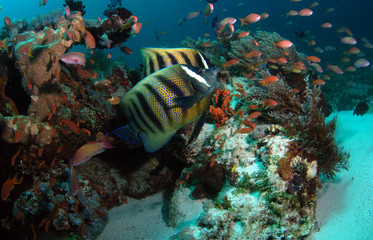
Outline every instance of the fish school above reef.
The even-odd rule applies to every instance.
[[[105,19],[84,19],[85,8],[81,1],[66,1],[65,11],[57,11],[29,20],[7,20],[1,31],[2,41],[0,52],[0,111],[2,204],[1,224],[8,237],[14,239],[31,239],[63,237],[96,239],[108,223],[108,210],[128,202],[127,197],[139,199],[163,191],[169,203],[166,214],[168,227],[178,227],[186,221],[182,210],[184,198],[206,199],[203,214],[176,233],[170,239],[304,239],[317,229],[316,208],[317,194],[322,185],[320,177],[334,178],[339,171],[349,168],[348,154],[337,147],[334,138],[336,119],[326,124],[324,119],[331,111],[321,89],[325,82],[318,77],[318,57],[299,54],[293,44],[276,33],[235,31],[231,21],[219,22],[218,41],[188,38],[180,44],[180,48],[150,48],[141,50],[144,62],[142,71],[127,69],[124,63],[112,59],[98,50],[119,46],[133,35],[139,33],[141,25],[136,16],[123,7],[105,9]],[[71,46],[84,44],[90,53],[70,52]],[[244,25],[251,21],[249,17],[242,20]]]

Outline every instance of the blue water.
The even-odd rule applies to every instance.
[[[340,53],[348,48],[339,42],[341,36],[345,36],[345,33],[336,33],[337,28],[346,27],[353,32],[356,39],[365,37],[373,42],[373,1],[367,0],[341,0],[319,1],[317,6],[311,9],[315,12],[309,17],[286,17],[286,13],[290,10],[300,10],[310,6],[315,0],[305,0],[298,2],[292,2],[288,0],[263,0],[259,1],[237,0],[221,0],[214,4],[214,11],[208,18],[208,24],[204,25],[204,18],[203,14],[193,19],[185,21],[182,26],[178,26],[178,21],[190,12],[202,10],[206,6],[207,2],[203,0],[161,0],[155,1],[123,0],[123,6],[129,9],[143,23],[147,23],[136,37],[132,37],[122,45],[130,47],[135,53],[131,56],[126,56],[117,49],[111,49],[113,57],[122,57],[132,68],[140,63],[139,47],[175,47],[180,46],[180,42],[188,36],[194,38],[203,37],[203,33],[211,33],[210,39],[216,39],[211,23],[213,17],[218,16],[220,20],[226,17],[242,18],[251,13],[261,13],[265,12],[269,14],[269,18],[258,22],[249,26],[250,32],[259,29],[271,32],[275,31],[295,44],[298,51],[310,55],[318,54],[311,50],[318,46],[322,48],[329,45],[336,48],[338,52],[326,52],[320,54],[330,58],[324,62],[335,63],[344,56]],[[63,9],[63,0],[49,0],[46,6],[39,7],[38,0],[13,0],[11,1],[2,1],[1,17],[9,16],[11,19],[18,18],[30,19],[36,15],[46,14],[55,9]],[[87,11],[84,17],[94,19],[98,17],[104,18],[103,12],[109,1],[93,0],[83,1]],[[372,49],[365,49],[359,42],[356,46],[367,53],[368,60],[372,60]],[[312,47],[308,47],[305,39],[311,39],[313,35],[317,44]],[[323,29],[320,25],[327,21],[333,24],[332,29]],[[294,33],[301,31],[309,31],[304,38],[297,37]],[[160,34],[160,41],[155,40],[155,32],[166,32],[166,36]],[[330,13],[324,12],[331,7],[335,9]],[[234,27],[239,30],[239,20]],[[236,5],[243,2],[243,6]],[[226,12],[221,11],[226,8]]]

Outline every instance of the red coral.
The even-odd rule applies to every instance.
[[[216,128],[217,127],[221,127],[220,126],[224,125],[225,121],[229,119],[229,118],[221,108],[215,108],[215,107],[211,105],[209,110],[211,118],[214,119]]]
[[[216,93],[213,100],[216,105],[220,105],[219,102],[219,101],[223,100],[226,96],[228,96],[230,92],[227,90],[222,90],[218,89],[216,92]]]
[[[228,95],[231,93],[227,90],[217,90],[216,94],[213,99],[214,105],[217,107],[211,106],[210,107],[210,115],[212,119],[214,119],[216,128],[221,126],[224,125],[225,121],[229,119],[232,114],[235,113],[233,109],[229,107],[229,104],[233,96],[234,95]]]

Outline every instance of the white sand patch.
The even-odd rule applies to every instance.
[[[112,240],[121,239],[132,240],[167,239],[174,234],[174,229],[167,227],[162,217],[161,211],[163,203],[162,194],[156,194],[140,200],[132,199],[128,199],[128,203],[112,209],[109,212],[109,222],[104,231],[97,239],[102,240]]]
[[[317,217],[319,221],[320,232],[314,234],[312,238],[317,240],[336,239],[373,239],[373,114],[369,114],[362,116],[354,116],[352,111],[338,113],[337,127],[336,132],[336,140],[339,146],[350,152],[350,161],[351,165],[349,171],[342,171],[335,180],[326,182],[325,186],[320,193],[318,198]]]

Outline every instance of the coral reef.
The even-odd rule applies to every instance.
[[[89,55],[93,62],[103,59],[111,68],[104,69],[92,65],[83,66],[62,61],[63,55],[71,49],[73,45],[84,44],[90,48],[94,48],[94,41],[99,41],[102,34],[113,34],[119,36],[114,40],[116,45],[128,39],[132,28],[122,29],[105,18],[102,22],[83,19],[84,9],[81,1],[65,1],[72,11],[72,15],[62,16],[62,10],[57,10],[46,15],[36,17],[29,21],[23,19],[13,20],[11,25],[2,27],[1,35],[4,39],[4,47],[0,49],[0,136],[0,146],[9,148],[1,159],[2,183],[11,175],[23,180],[21,184],[9,190],[9,195],[3,198],[3,204],[13,211],[5,211],[1,216],[2,226],[16,239],[24,239],[34,235],[40,238],[54,238],[58,233],[68,237],[96,238],[102,231],[107,221],[106,210],[125,201],[124,192],[120,194],[113,185],[101,188],[102,178],[109,178],[109,171],[102,175],[79,175],[79,183],[81,189],[75,197],[68,188],[69,168],[69,159],[80,146],[90,141],[103,139],[104,133],[112,130],[113,126],[118,126],[122,124],[117,116],[117,105],[121,97],[132,87],[132,83],[127,79],[125,63],[117,63],[95,52]],[[16,232],[21,227],[25,228],[24,232]],[[99,48],[109,48],[102,44]],[[166,173],[164,178],[170,178]]]
[[[225,43],[223,49],[205,49],[201,47],[204,40],[187,39],[182,46],[199,48],[204,55],[215,54],[214,59],[227,59],[217,64],[221,68],[220,79],[223,90],[218,90],[210,107],[210,120],[202,130],[201,135],[189,150],[188,159],[194,159],[193,165],[184,170],[174,195],[181,194],[183,188],[193,189],[192,198],[199,198],[200,194],[195,194],[205,182],[200,177],[200,169],[213,168],[217,165],[223,167],[225,178],[220,190],[217,194],[207,194],[202,191],[202,196],[212,199],[204,205],[204,212],[197,220],[174,235],[172,239],[186,239],[190,238],[207,239],[305,239],[317,228],[316,211],[317,192],[321,185],[319,178],[322,174],[331,179],[342,169],[348,169],[348,154],[338,148],[334,139],[335,120],[325,124],[325,116],[330,111],[320,87],[312,83],[317,77],[303,55],[296,52],[294,47],[284,50],[274,48],[272,44],[284,39],[279,35],[259,31],[239,40],[233,37],[229,42]],[[248,53],[258,50],[261,54],[255,57],[248,57]],[[286,63],[276,60],[286,55]],[[264,80],[271,77],[275,80],[269,84]],[[216,173],[214,181],[221,180]],[[238,60],[227,64],[232,59]]]
[[[73,44],[84,44],[90,49],[110,48],[119,45],[131,36],[132,28],[137,19],[130,11],[122,7],[106,10],[104,14],[107,18],[100,21],[83,19],[84,9],[82,1],[65,1],[74,14],[64,17],[61,11],[29,21],[24,20],[14,21],[16,28],[3,27],[2,36],[7,38],[1,51],[0,106],[1,146],[10,146],[8,154],[0,157],[4,177],[21,175],[24,183],[14,189],[5,200],[4,204],[12,205],[12,211],[4,214],[2,220],[8,223],[5,227],[14,232],[20,226],[30,226],[20,237],[25,238],[35,235],[41,238],[53,238],[53,234],[60,233],[94,239],[101,232],[108,220],[106,210],[126,202],[125,196],[141,198],[174,186],[169,213],[171,227],[185,222],[185,211],[177,207],[181,196],[190,195],[191,199],[206,199],[203,215],[175,235],[174,239],[194,238],[203,239],[300,239],[308,237],[316,226],[315,207],[320,174],[333,178],[338,171],[348,168],[348,155],[337,148],[334,138],[335,120],[325,125],[326,104],[319,86],[312,86],[311,82],[317,77],[302,54],[296,53],[294,45],[286,50],[278,49],[272,44],[284,39],[277,34],[259,31],[244,38],[236,36],[220,45],[216,41],[187,39],[182,45],[200,50],[209,62],[220,69],[219,78],[222,89],[218,90],[209,109],[210,115],[197,140],[186,149],[184,144],[192,126],[187,126],[161,150],[154,154],[145,153],[140,147],[113,139],[117,149],[76,168],[80,189],[75,196],[68,189],[69,159],[80,146],[88,142],[102,140],[105,133],[124,125],[116,107],[121,97],[137,82],[128,80],[125,65],[108,59],[102,52],[94,50],[87,54],[87,64],[73,64],[60,60]],[[30,99],[26,110],[19,110],[23,102],[8,96],[6,89],[11,84],[18,84]],[[19,78],[8,78],[11,64],[17,67]],[[266,82],[270,77],[274,82]]]

